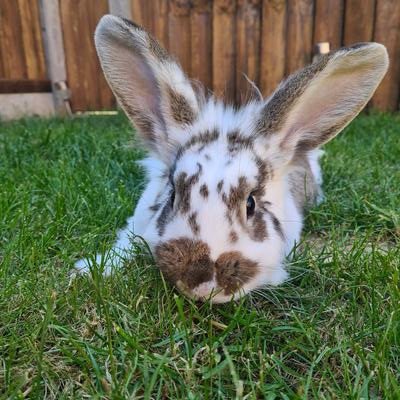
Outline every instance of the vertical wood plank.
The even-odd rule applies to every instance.
[[[260,63],[260,37],[261,15],[260,9],[261,1],[257,0],[239,0],[237,4],[237,55],[236,78],[236,101],[239,103],[246,101],[254,91],[244,75],[245,75],[258,86],[259,85]]]
[[[45,52],[49,76],[51,80],[54,108],[58,115],[67,115],[71,113],[69,101],[69,95],[66,82],[67,78],[66,63],[63,40],[60,14],[59,1],[49,0],[41,0],[41,13],[43,32],[45,39]]]
[[[216,95],[224,97],[224,99],[232,102],[235,100],[236,88],[236,23],[235,19],[236,3],[234,0],[213,0],[213,64],[212,68],[213,80],[213,89]]]
[[[345,11],[344,36],[344,45],[350,45],[359,42],[371,41],[373,36],[374,16],[375,0],[346,0]]]
[[[375,23],[374,41],[384,44],[389,52],[390,63],[388,72],[376,92],[372,100],[371,104],[373,108],[383,111],[396,111],[399,105],[400,65],[400,2],[397,0],[377,0]]]
[[[191,15],[191,77],[199,80],[208,87],[210,87],[212,82],[212,42],[211,21],[210,8],[211,10],[211,4],[209,0],[194,0]]]
[[[21,31],[26,69],[27,77],[29,79],[46,79],[47,75],[45,62],[41,28],[40,23],[40,17],[38,0],[29,1],[21,0],[17,0],[21,18]]]
[[[42,23],[44,27],[44,32],[46,39],[46,56],[50,79],[54,82],[57,81],[66,81],[67,78],[66,63],[64,48],[63,36],[61,19],[59,1],[49,0],[41,0],[42,16],[43,19]]]
[[[155,12],[155,4],[154,0],[148,1],[150,0],[132,0],[131,4],[132,16],[133,21],[139,25],[143,27],[148,31],[153,34],[155,33],[155,20],[154,16]]]
[[[131,3],[130,0],[108,0],[110,14],[111,14],[129,19],[132,19]]]
[[[1,36],[0,45],[2,49],[3,66],[5,78],[27,78],[27,71],[25,63],[25,59],[23,42],[21,32],[22,31],[21,20],[18,3],[7,1],[0,1],[0,22]]]
[[[321,42],[329,42],[331,50],[341,48],[342,40],[343,17],[344,7],[343,0],[316,0],[315,5],[315,13],[314,44]]]
[[[286,0],[263,0],[262,17],[261,51],[260,58],[261,65],[260,70],[260,87],[264,96],[269,96],[275,89],[284,77],[285,71],[286,32],[286,21],[287,17],[286,4]]]
[[[107,0],[82,0],[78,2],[74,0],[62,0],[60,3],[60,10],[63,32],[67,69],[68,85],[71,91],[71,106],[74,111],[79,111],[108,109],[114,107],[114,100],[111,92],[101,70],[94,45],[93,36],[95,28],[100,17],[108,12],[108,4]]]
[[[169,50],[179,61],[184,71],[189,75],[191,74],[191,35],[190,12],[191,4],[189,0],[170,0],[169,25]]]
[[[100,65],[94,43],[94,32],[101,16],[109,12],[108,3],[105,1],[99,5],[97,0],[90,2],[88,13],[86,13],[88,30],[87,35],[88,40],[87,45],[90,59],[94,61],[90,63],[92,78],[90,82],[89,93],[93,93],[93,109],[109,109],[115,107],[115,100],[107,83]],[[92,87],[93,83],[96,86],[94,91]]]
[[[164,48],[168,48],[169,44],[168,35],[168,25],[169,3],[167,0],[154,0],[155,4],[154,5],[154,14],[155,22],[154,35]]]
[[[312,58],[313,41],[313,12],[314,4],[313,0],[290,0],[288,4],[287,41],[286,56],[287,56],[286,69],[286,76],[311,62]]]

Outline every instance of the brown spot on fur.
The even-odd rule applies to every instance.
[[[228,141],[228,148],[229,152],[235,152],[239,151],[243,149],[247,149],[252,148],[253,144],[253,139],[250,137],[239,134],[241,133],[237,130],[234,131],[229,133],[228,133],[227,137]]]
[[[195,119],[195,113],[185,97],[181,94],[175,91],[169,87],[167,92],[169,97],[171,112],[173,119],[180,124],[192,124]]]
[[[267,230],[267,226],[265,221],[263,212],[259,210],[257,210],[252,218],[252,229],[250,235],[252,239],[258,242],[262,242],[263,241],[268,237]]]
[[[222,195],[222,201],[227,205],[228,212],[231,216],[235,215],[241,224],[244,225],[244,215],[242,211],[243,210],[243,206],[248,195],[251,189],[247,182],[246,176],[239,177],[239,181],[237,186],[231,186],[228,194],[224,193]]]
[[[207,186],[206,184],[202,184],[199,191],[201,195],[203,198],[207,199],[209,195],[209,191]]]
[[[173,211],[173,206],[171,201],[169,197],[164,205],[162,210],[157,220],[157,227],[159,235],[159,236],[163,236],[167,224],[170,222]],[[170,197],[171,197],[172,193],[171,191]]]
[[[258,170],[258,172],[256,178],[257,182],[257,186],[255,195],[259,196],[263,196],[265,192],[265,185],[267,181],[268,180],[272,179],[273,175],[273,170],[271,164],[270,164],[266,161],[256,156],[255,160]]]
[[[158,41],[150,34],[146,31],[140,26],[133,22],[125,18],[120,17],[123,21],[125,23],[126,27],[131,29],[133,28],[139,30],[143,32],[147,35],[148,39],[148,48],[151,53],[157,58],[161,61],[172,61],[166,50],[162,48]],[[142,48],[134,43],[130,43],[130,45],[135,45],[135,49],[140,49]],[[139,52],[142,53],[142,51]]]
[[[190,211],[190,197],[192,186],[196,184],[199,180],[200,175],[202,170],[201,164],[198,164],[198,168],[199,168],[197,173],[187,178],[187,173],[185,172],[180,173],[177,178],[175,184],[175,189],[176,195],[178,199],[178,206],[180,211],[184,214]]]
[[[217,192],[220,193],[221,193],[224,181],[223,183],[223,180],[220,180],[217,185]]]
[[[254,276],[257,272],[258,268],[258,264],[244,257],[238,252],[227,252],[219,256],[215,264],[216,270],[216,276],[218,284],[223,288],[226,295],[234,293]]]
[[[210,251],[208,246],[204,243],[200,241],[195,241],[185,238],[181,238],[162,243],[155,248],[155,254],[157,262],[164,275],[171,283],[175,284],[180,280],[188,289],[192,289],[204,282],[210,281],[213,276],[213,264],[210,258]]]
[[[204,157],[208,162],[209,160],[210,162],[211,158],[209,154],[205,154]]]
[[[149,210],[153,212],[157,212],[160,208],[161,207],[161,203],[157,203],[149,207]]]
[[[274,227],[275,230],[279,235],[282,239],[285,239],[285,236],[283,232],[281,224],[277,217],[271,212],[268,212],[272,220]]]
[[[203,148],[211,143],[215,141],[219,138],[219,134],[217,130],[216,129],[212,130],[213,131],[208,130],[198,135],[192,136],[190,140],[183,145],[178,151],[176,158],[176,160],[179,160],[185,152],[193,146],[200,144]]]
[[[238,234],[234,231],[232,230],[229,234],[229,239],[231,243],[234,243],[238,241]]]
[[[269,201],[265,201],[260,204],[260,208],[264,211],[263,212],[267,213],[270,217],[274,226],[275,231],[277,232],[282,239],[285,239],[285,236],[283,231],[282,226],[280,222],[273,212],[272,212],[266,207],[271,206],[271,203]]]
[[[151,34],[148,34],[149,38],[149,49],[152,54],[161,61],[168,62],[168,61],[172,61],[168,53]]]
[[[156,136],[155,132],[154,123],[151,117],[143,113],[143,111],[137,109],[127,102],[125,101],[123,96],[119,96],[119,101],[122,107],[125,111],[136,127],[142,134],[145,141],[153,145],[156,141]]]
[[[226,211],[225,216],[227,220],[230,225],[233,225],[233,219],[231,214],[228,209],[228,211]],[[226,199],[226,195],[224,193],[223,196],[223,200],[225,203],[224,198]]]
[[[200,227],[197,221],[197,212],[194,212],[190,214],[188,219],[188,223],[193,233],[193,234],[198,235],[200,230]]]

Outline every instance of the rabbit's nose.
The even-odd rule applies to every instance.
[[[227,252],[220,255],[215,263],[216,273],[216,279],[218,284],[224,291],[226,295],[231,294],[235,292],[253,277],[255,276],[259,268],[257,263],[247,258],[243,257],[241,253],[233,251],[234,252]]]
[[[183,286],[190,290],[194,289],[203,283],[211,281],[214,275],[214,264],[210,258],[210,249],[204,242],[192,240],[187,238],[179,238],[162,243],[157,246],[155,250],[156,260],[161,270],[166,278],[178,286]]]

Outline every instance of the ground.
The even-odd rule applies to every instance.
[[[262,290],[236,304],[218,305],[192,303],[172,290],[162,279],[149,254],[138,248],[136,259],[110,278],[105,279],[94,271],[92,276],[73,279],[69,274],[72,263],[89,251],[106,249],[116,230],[132,212],[143,185],[141,169],[133,162],[145,154],[137,148],[127,120],[120,116],[77,117],[69,120],[27,119],[12,123],[0,123],[0,396],[12,398],[141,398],[218,399],[231,398],[265,399],[400,398],[400,212],[400,117],[386,114],[362,115],[337,138],[325,147],[326,153],[323,161],[326,201],[307,214],[304,238],[289,264],[290,280],[279,288]]]

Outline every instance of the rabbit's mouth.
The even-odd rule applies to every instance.
[[[218,287],[210,287],[213,282],[209,282],[201,284],[196,288],[191,290],[186,287],[180,280],[176,284],[177,289],[187,297],[196,301],[204,302],[209,301],[216,304],[220,304],[228,302],[232,300],[236,300],[243,296],[247,293],[243,288],[239,288],[236,292],[231,294],[225,295],[225,289]]]
[[[233,251],[222,253],[215,261],[210,258],[210,250],[207,244],[201,241],[192,240],[187,238],[178,238],[161,244],[156,247],[155,252],[158,265],[166,278],[188,297],[200,300],[210,299],[214,302],[225,302],[231,299],[240,297],[244,293],[243,286],[251,280],[257,274],[259,267],[257,263],[244,257],[240,252]]]

